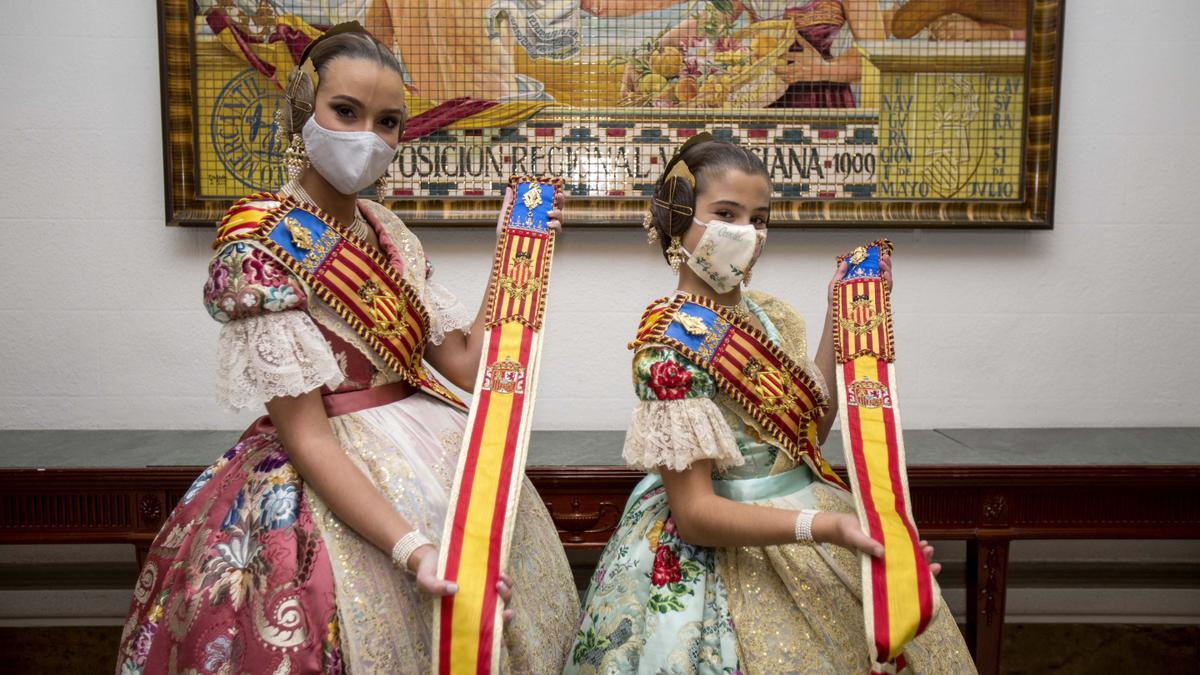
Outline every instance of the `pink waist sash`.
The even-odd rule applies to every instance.
[[[322,395],[322,400],[327,416],[331,418],[376,407],[384,406],[404,399],[416,392],[415,388],[402,380],[391,384],[354,391],[333,393]],[[242,435],[240,440],[264,433],[275,433],[275,428],[268,415],[264,415],[253,422]]]

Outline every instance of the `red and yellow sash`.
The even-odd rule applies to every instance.
[[[884,544],[885,554],[881,559],[861,555],[865,628],[872,657],[872,673],[894,673],[903,668],[902,648],[926,628],[935,610],[938,597],[911,513],[898,399],[895,387],[894,356],[890,295],[880,276],[880,256],[891,253],[892,245],[884,239],[842,257],[850,265],[846,278],[835,287],[834,338],[839,396],[843,407],[841,423],[847,468],[860,523],[871,538]]]
[[[406,382],[464,410],[466,406],[424,368],[423,357],[427,334],[428,314],[418,295],[375,249],[343,231],[334,219],[317,207],[283,195],[260,193],[241,199],[227,213],[219,224],[214,249],[239,240],[253,240],[287,269],[305,282]],[[264,202],[271,204],[266,208],[259,206]]]
[[[671,299],[661,299],[651,304],[643,315],[636,338],[629,346],[635,350],[648,346],[663,346],[678,352],[711,375],[723,392],[736,402],[796,461],[806,461],[821,478],[834,485],[846,487],[821,455],[816,435],[816,423],[829,408],[826,397],[807,372],[767,339],[766,335],[746,322],[731,315],[710,300],[699,296],[680,294]]]
[[[439,575],[458,584],[459,591],[435,604],[434,673],[499,673],[502,607],[495,586],[507,561],[515,513],[523,479],[542,344],[542,327],[555,235],[548,225],[548,213],[562,184],[556,179],[512,178],[516,197],[506,216],[494,263],[494,283],[489,295],[484,350],[452,490],[440,552]],[[537,594],[535,589],[523,589],[525,593]]]

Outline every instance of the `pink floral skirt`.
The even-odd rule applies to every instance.
[[[118,655],[118,673],[207,672],[314,672],[337,673],[342,672],[334,583],[329,556],[304,496],[303,484],[274,433],[246,437],[196,478],[157,536],[140,573]]]

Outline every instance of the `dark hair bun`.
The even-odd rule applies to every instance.
[[[696,198],[707,182],[718,178],[731,170],[738,170],[751,175],[761,175],[770,183],[770,174],[760,157],[744,147],[727,142],[713,140],[707,133],[701,138],[693,138],[686,143],[664,169],[663,175],[655,182],[653,197],[650,202],[650,225],[656,231],[665,259],[672,237],[683,235],[691,225],[694,217]],[[675,162],[684,162],[696,181],[694,186],[672,169]]]

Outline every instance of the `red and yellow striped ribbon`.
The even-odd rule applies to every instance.
[[[882,240],[845,257],[851,261],[850,275],[835,288],[835,347],[839,396],[843,407],[841,421],[847,469],[861,525],[870,537],[885,546],[883,558],[862,557],[864,622],[872,661],[871,673],[895,673],[904,667],[902,649],[926,628],[936,608],[937,597],[928,564],[921,551],[911,511],[898,399],[895,386],[894,351],[889,293],[878,273],[879,254],[891,252],[891,243]]]
[[[557,180],[514,178],[516,208],[506,214],[506,225],[497,248],[481,365],[453,486],[440,552],[439,571],[443,578],[458,583],[459,591],[435,604],[434,639],[434,673],[499,673],[502,607],[495,586],[506,563],[514,516],[522,485],[542,343],[541,331],[555,235],[545,225],[545,214],[561,185]],[[530,190],[542,191],[536,206],[523,199]]]
[[[252,235],[258,230],[261,223],[267,216],[270,210],[256,205],[265,202],[273,203],[282,200],[282,196],[266,192],[249,195],[235,202],[227,211],[219,222],[213,245],[214,250],[231,241]]]

